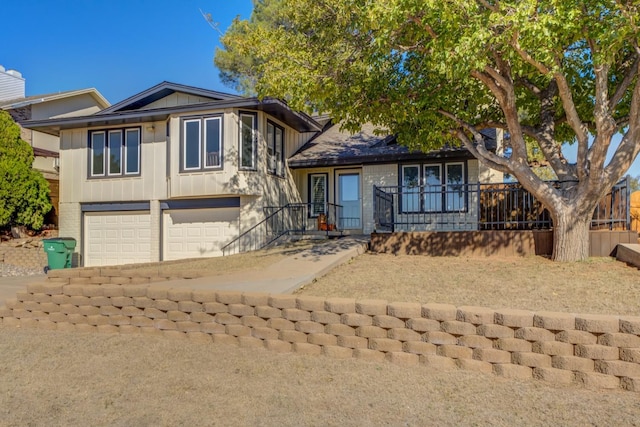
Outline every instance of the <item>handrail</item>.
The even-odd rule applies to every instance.
[[[554,227],[550,213],[534,196],[523,188],[521,184],[515,183],[471,183],[448,185],[374,186],[373,217],[376,231],[389,232],[404,230],[486,230],[509,229],[549,229]],[[616,229],[629,230],[629,214],[630,210],[629,179],[625,178],[614,185],[596,207],[592,216],[591,229]]]
[[[264,219],[245,231],[222,247],[223,256],[246,251],[262,249],[283,236],[295,233],[304,233],[310,230],[308,220],[316,221],[318,216],[315,203],[291,203],[280,207],[265,207],[264,210],[277,209],[268,214]],[[334,225],[323,230],[327,232],[337,230],[338,211],[343,207],[330,203],[324,203],[323,208],[326,221]]]

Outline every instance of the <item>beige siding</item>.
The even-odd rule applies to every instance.
[[[63,131],[61,137],[60,166],[60,199],[61,203],[136,201],[147,200],[158,200],[166,197],[165,160],[165,124],[158,121],[151,130],[151,123],[142,124],[141,169],[141,175],[136,177],[88,178],[89,159],[88,144],[88,130]]]
[[[58,152],[60,139],[58,137],[44,133],[36,131],[31,131],[31,146],[51,151]]]
[[[152,103],[146,106],[145,109],[149,109],[171,107],[194,104],[209,102],[213,101],[213,99],[184,93],[180,92],[176,92]]]
[[[374,231],[373,206],[374,199],[373,186],[398,186],[398,164],[384,164],[382,165],[372,165],[363,167],[363,233],[368,234]]]
[[[60,237],[70,237],[76,239],[76,244],[75,253],[82,253],[83,245],[81,237],[82,224],[82,217],[79,203],[67,203],[59,202],[58,215],[59,220],[58,227]]]
[[[306,132],[304,133],[296,133],[291,140],[291,144],[287,146],[285,153],[285,157],[289,157],[296,153],[299,149],[319,132]]]
[[[264,134],[268,118],[285,129],[285,153],[292,150],[297,137],[297,132],[277,120],[270,118],[265,113],[258,113],[257,160],[257,171],[244,171],[238,169],[239,159],[239,118],[237,110],[224,110],[223,123],[223,170],[188,172],[180,172],[181,136],[182,117],[176,116],[171,118],[170,198],[191,197],[199,197],[215,195],[243,195],[261,198],[260,206],[279,206],[299,200],[291,176],[287,174],[285,178],[275,177],[267,173],[267,149]],[[198,116],[197,112],[188,116]]]
[[[42,103],[36,103],[32,105],[32,119],[36,120],[52,118],[74,117],[88,115],[92,114],[100,110],[96,100],[89,93],[56,100],[52,100]]]

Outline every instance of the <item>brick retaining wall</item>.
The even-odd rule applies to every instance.
[[[640,391],[640,317],[537,312],[510,309],[496,310],[479,307],[348,299],[184,289],[145,284],[132,284],[133,277],[107,276],[80,277],[82,270],[51,270],[48,281],[32,284],[0,310],[3,325],[114,333],[147,333],[240,345],[244,347],[262,347],[276,351],[390,362],[408,365],[422,364],[438,368],[459,368],[497,374],[509,378],[534,378],[557,383],[578,383],[588,387]]]

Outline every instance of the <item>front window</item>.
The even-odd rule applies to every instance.
[[[446,205],[447,211],[461,211],[466,209],[466,196],[464,186],[465,179],[464,174],[464,168],[462,163],[454,163],[450,164],[446,164]]]
[[[441,169],[441,165],[424,165],[424,176],[425,188],[424,193],[425,211],[438,212],[442,210],[442,190]]]
[[[222,159],[222,116],[187,119],[183,120],[182,161],[182,170],[185,171],[220,168]]]
[[[402,167],[402,193],[401,197],[402,201],[402,212],[416,212],[420,210],[419,188],[420,184],[420,169],[418,165],[407,165]]]
[[[257,143],[256,138],[256,121],[257,123],[256,115],[252,113],[240,113],[240,150],[239,148],[240,155],[240,168],[243,169],[256,170],[256,147]]]
[[[467,210],[467,191],[465,181],[465,162],[453,162],[451,163],[438,163],[418,165],[402,165],[401,170],[401,187],[400,195],[402,212],[408,213],[417,212],[458,212]]]
[[[268,162],[268,169],[269,173],[280,176],[284,176],[284,152],[283,148],[284,140],[284,129],[268,121],[267,126],[267,140]]]
[[[140,173],[140,159],[141,141],[139,128],[132,128],[128,129],[117,129],[93,131],[90,132],[90,177],[114,177],[126,175],[136,175]]]
[[[326,213],[327,195],[327,174],[311,174],[309,177],[309,198],[311,203],[310,210],[310,217],[317,217],[319,214]]]

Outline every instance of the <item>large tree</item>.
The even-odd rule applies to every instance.
[[[40,172],[32,169],[32,165],[34,157],[32,149],[28,143],[20,138],[20,129],[7,112],[0,110],[0,227],[11,225],[23,225],[36,230],[42,227],[45,215],[51,210],[48,184]]]
[[[282,97],[295,109],[329,112],[352,129],[368,121],[397,133],[400,143],[425,150],[437,149],[445,144],[461,144],[485,165],[512,175],[550,210],[554,225],[554,260],[568,261],[587,259],[589,252],[589,224],[598,201],[625,174],[640,150],[640,85],[638,81],[640,62],[640,4],[639,0],[261,0],[254,14],[277,1],[277,17],[270,18],[273,25],[265,25],[258,15],[247,21],[237,19],[222,39],[224,50],[252,60],[257,94]],[[506,130],[511,148],[504,157],[489,150],[480,129],[494,127]],[[533,144],[559,179],[559,186],[546,182],[533,173],[527,154]],[[562,154],[562,143],[577,144],[577,163],[570,163]],[[620,145],[612,147],[612,136],[622,133]]]

